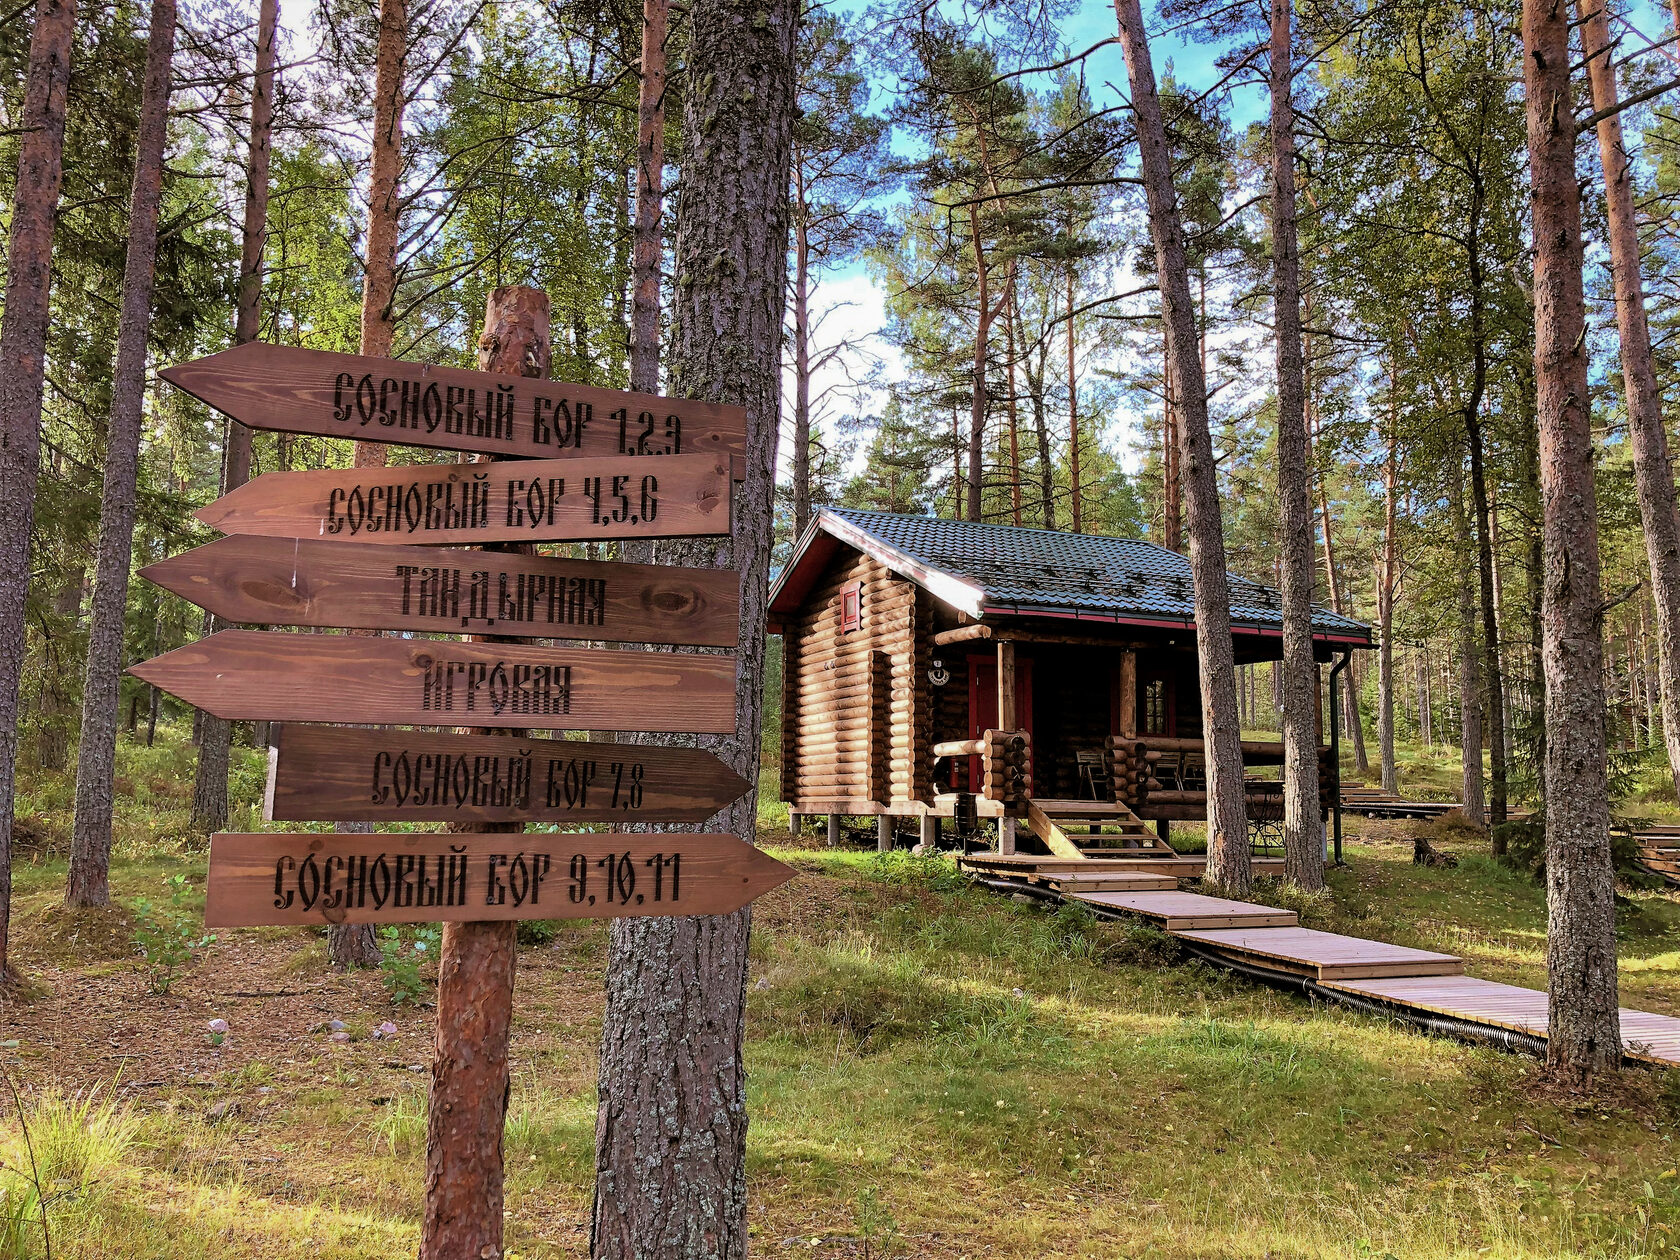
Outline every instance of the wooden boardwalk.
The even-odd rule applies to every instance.
[[[1234,963],[1312,982],[1323,990],[1378,1004],[1403,1015],[1408,1012],[1447,1017],[1465,1023],[1518,1032],[1543,1040],[1547,1032],[1547,993],[1465,976],[1463,960],[1456,956],[1300,927],[1295,912],[1177,890],[1173,871],[1148,872],[1149,859],[1078,859],[972,854],[960,860],[960,867],[1006,888],[1013,884],[1106,910],[1143,917],[1203,952]],[[1626,1057],[1657,1065],[1680,1067],[1680,1018],[1622,1009],[1621,1028]]]

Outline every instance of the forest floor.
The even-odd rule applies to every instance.
[[[749,987],[749,1174],[754,1254],[855,1257],[1658,1256],[1680,1253],[1680,1073],[1631,1072],[1589,1101],[1552,1094],[1533,1060],[1425,1037],[1378,1018],[1313,1005],[1180,959],[1164,934],[1026,906],[965,886],[945,861],[811,847],[782,833],[763,837],[801,876],[756,903]],[[240,929],[193,948],[163,994],[164,968],[137,955],[136,922],[169,925],[174,895],[186,930],[203,894],[203,845],[183,827],[191,753],[166,741],[126,753],[113,910],[72,914],[63,909],[63,785],[41,776],[22,805],[32,842],[19,855],[14,933],[30,992],[0,1009],[0,1066],[23,1098],[57,1257],[360,1257],[413,1254],[418,1237],[431,1011],[392,1001],[389,972],[338,975],[327,969],[322,938],[306,929]],[[606,926],[584,923],[528,929],[520,958],[507,1145],[509,1257],[586,1256]],[[1259,894],[1302,910],[1307,923],[1464,954],[1474,974],[1543,988],[1544,891],[1535,881],[1480,856],[1469,832],[1432,836],[1465,859],[1450,871],[1410,865],[1412,824],[1354,822],[1346,867],[1321,900]],[[1624,1004],[1680,1015],[1680,898],[1638,891],[1619,905]],[[12,1100],[1,1093],[0,1257],[42,1255],[39,1230],[9,1222],[28,1163]],[[54,1104],[95,1091],[91,1115]]]

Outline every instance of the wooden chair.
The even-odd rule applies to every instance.
[[[1088,790],[1092,800],[1107,800],[1109,795],[1109,778],[1105,755],[1101,750],[1077,750],[1076,759],[1082,791]]]

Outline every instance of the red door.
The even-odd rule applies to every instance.
[[[996,658],[977,656],[969,657],[969,689],[970,739],[980,739],[987,729],[999,729],[998,680]],[[1006,729],[1020,730],[1032,736],[1032,661],[1017,654],[1015,665],[1016,679],[1014,723]],[[972,791],[982,782],[983,770],[980,757],[969,757],[968,781]]]

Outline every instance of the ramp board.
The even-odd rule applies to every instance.
[[[1031,876],[1032,882],[1050,885],[1062,892],[1072,894],[1101,891],[1172,891],[1177,889],[1177,881],[1173,876],[1138,872],[1098,872],[1093,873],[1077,872],[1057,872],[1035,873]]]
[[[1320,980],[1452,974],[1462,974],[1463,960],[1454,956],[1299,927],[1264,927],[1215,930],[1191,930],[1178,933],[1184,939],[1206,945],[1241,961],[1244,956],[1265,960],[1266,965],[1289,969]]]
[[[1073,900],[1125,911],[1153,920],[1166,930],[1175,932],[1242,927],[1292,927],[1298,924],[1296,912],[1180,891],[1079,891],[1068,893]]]
[[[1544,992],[1461,975],[1334,981],[1325,987],[1382,1002],[1401,1008],[1409,1008],[1544,1037],[1548,1029],[1548,995]],[[1621,1008],[1620,1015],[1624,1052],[1630,1057],[1652,1063],[1680,1066],[1680,1018]]]

